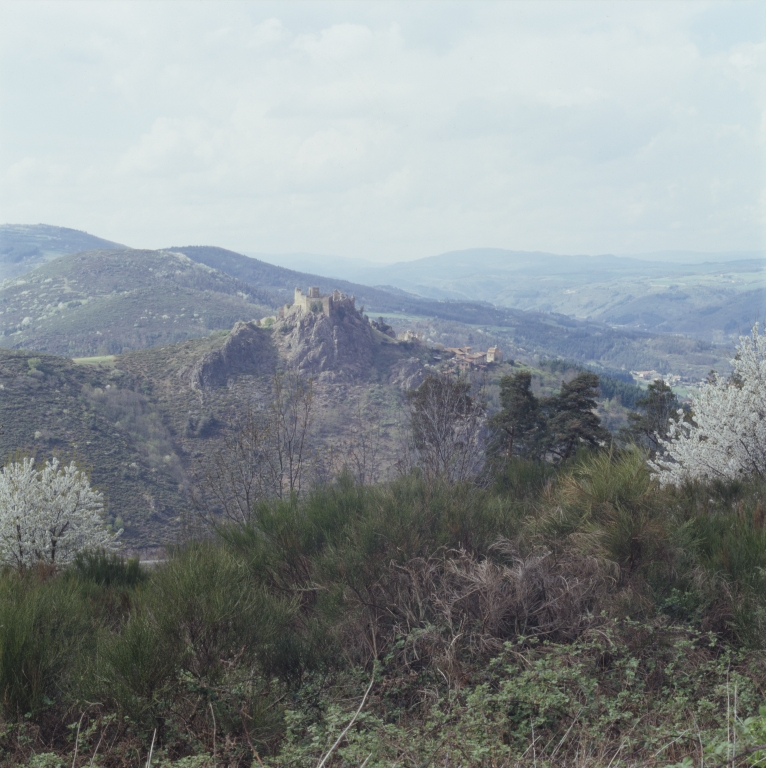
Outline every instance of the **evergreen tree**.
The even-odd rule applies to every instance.
[[[658,379],[650,384],[644,397],[636,401],[636,406],[640,412],[628,414],[629,425],[623,432],[623,437],[648,449],[652,456],[660,449],[662,442],[667,439],[671,420],[675,422],[679,419],[678,411],[682,408],[677,397],[670,387],[662,380]]]
[[[531,389],[532,375],[527,371],[522,371],[510,376],[505,376],[500,381],[500,399],[502,410],[492,418],[491,425],[493,432],[492,452],[509,457],[518,456],[529,458],[539,458],[545,427],[539,403]]]
[[[608,431],[602,426],[599,418],[595,411],[599,385],[598,375],[590,372],[582,372],[569,382],[563,382],[559,394],[547,399],[542,405],[547,417],[548,434],[546,450],[563,461],[571,457],[579,446],[597,447],[610,439]]]

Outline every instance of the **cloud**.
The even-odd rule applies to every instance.
[[[763,245],[764,70],[766,65],[761,6],[756,3],[483,3],[479,4],[125,3],[68,3],[0,5],[0,202],[6,220],[41,221],[81,228],[126,243],[159,246],[174,242],[206,242],[249,251],[313,251],[374,258],[412,258],[444,250],[482,245],[573,252],[756,248]]]

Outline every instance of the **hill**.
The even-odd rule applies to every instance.
[[[394,292],[330,277],[296,271],[268,263],[259,259],[217,247],[207,246],[175,246],[168,250],[184,254],[194,261],[224,272],[252,285],[277,293],[286,301],[291,300],[295,287],[316,286],[325,294],[337,289],[356,298],[357,303],[377,312],[394,311],[434,311],[433,301],[425,301],[420,297],[398,290]]]
[[[725,368],[729,351],[695,339],[685,339],[625,328],[615,328],[604,322],[590,319],[574,319],[563,314],[549,311],[522,310],[483,302],[444,298],[428,299],[394,288],[377,288],[290,270],[220,248],[193,246],[175,247],[171,250],[184,253],[191,259],[227,273],[247,283],[291,297],[295,286],[317,285],[325,294],[337,288],[351,295],[371,314],[380,314],[400,331],[410,328],[419,330],[434,342],[454,347],[475,342],[500,343],[508,355],[566,357],[582,363],[629,369],[653,369],[663,372],[673,372],[696,378],[703,378],[712,367]],[[475,268],[473,251],[454,258],[452,265],[462,264],[466,273]],[[519,263],[519,270],[537,268],[540,254],[529,253]],[[577,274],[577,265],[563,257],[556,257],[573,276]],[[506,252],[498,251],[493,256],[500,264]],[[617,270],[628,268],[618,263]]]
[[[698,341],[639,330],[658,317],[654,325],[665,332],[675,325],[661,322],[663,310],[637,294],[626,298],[618,291],[639,284],[631,276],[646,263],[609,257],[553,257],[556,264],[545,262],[546,254],[519,253],[509,263],[507,251],[484,249],[451,254],[442,267],[438,256],[425,261],[430,275],[458,274],[464,293],[474,292],[470,275],[489,265],[481,277],[483,290],[497,302],[528,301],[541,309],[519,309],[466,299],[442,289],[432,291],[443,298],[425,298],[395,287],[378,288],[286,269],[224,249],[204,246],[184,246],[165,251],[119,251],[63,257],[0,287],[0,346],[26,348],[72,356],[111,354],[179,341],[233,326],[233,322],[271,314],[277,305],[291,300],[294,287],[318,286],[325,294],[337,289],[356,297],[357,306],[384,317],[400,331],[416,328],[435,342],[453,346],[473,343],[472,339],[498,343],[515,357],[567,357],[584,364],[627,369],[652,369],[701,379],[711,367],[723,367],[729,352]],[[726,306],[704,299],[693,312],[675,287],[657,295],[681,317],[690,334],[710,324],[732,329]],[[606,320],[573,319],[555,310],[553,299],[575,314],[587,291],[602,304]],[[736,304],[740,317],[736,328],[750,327],[743,319],[758,306],[759,296],[738,294]],[[606,287],[595,279],[594,272],[617,280]],[[720,281],[711,266],[709,281],[712,292]],[[728,342],[729,337],[720,331],[715,340]],[[148,261],[174,259],[170,266]],[[185,254],[188,263],[167,253]],[[511,281],[507,270],[512,267],[518,271]],[[650,264],[648,268],[662,270],[664,265]],[[407,269],[423,269],[414,261]],[[757,270],[749,274],[754,280],[760,278]]]
[[[273,401],[276,371],[293,370],[313,379],[313,423],[307,440],[309,483],[324,480],[364,453],[367,471],[379,479],[390,474],[397,458],[405,392],[444,362],[434,350],[412,342],[397,342],[366,319],[345,296],[340,298],[333,313],[287,311],[269,328],[239,321],[233,329],[167,346],[79,361],[22,351],[0,350],[0,451],[4,455],[20,450],[45,459],[56,453],[64,460],[75,459],[91,471],[94,485],[106,494],[110,524],[125,528],[124,541],[130,548],[145,549],[175,542],[183,535],[190,517],[189,491],[198,475],[221,450],[231,449],[232,425],[247,419],[251,408],[262,412]],[[614,430],[623,424],[625,397],[636,397],[636,387],[611,380],[599,413]],[[545,364],[533,370],[535,391],[548,394],[578,371],[576,364]],[[497,408],[499,378],[520,368],[508,361],[489,370],[485,389],[490,409]]]
[[[604,256],[561,256],[555,254],[494,249],[470,249],[356,272],[358,278],[376,284],[392,285],[422,296],[437,299],[485,301],[497,306],[556,313],[654,333],[682,333],[718,343],[732,341],[766,311],[766,258],[763,253],[701,254],[667,254],[667,261],[650,254],[637,258]],[[690,264],[694,255],[700,260]]]
[[[509,318],[489,318],[486,307],[559,314],[625,329],[654,333],[686,334],[702,340],[729,345],[766,311],[766,263],[763,252],[700,253],[694,252],[662,252],[642,254],[633,257],[560,255],[548,253],[482,248],[451,252],[418,260],[382,266],[363,261],[301,254],[283,257],[285,262],[310,268],[302,272],[274,265],[281,257],[254,258],[213,246],[183,246],[170,249],[278,296],[277,303],[287,300],[295,286],[317,285],[325,293],[337,288],[353,296],[370,311],[440,319],[474,324],[479,313],[484,316],[477,322],[507,327]],[[43,263],[76,251],[126,248],[77,230],[43,225],[5,225],[0,228],[0,280],[20,276]],[[509,324],[519,325],[518,315]],[[531,327],[527,336],[538,336]]]
[[[177,517],[184,504],[184,472],[161,414],[136,380],[111,364],[79,365],[63,357],[0,349],[0,452],[3,457],[20,450],[37,457],[41,462],[55,454],[64,461],[75,460],[90,472],[93,485],[105,494],[109,522],[116,528],[125,527],[125,542],[133,547],[175,540],[178,532]]]
[[[272,312],[275,304],[272,296],[228,275],[196,263],[178,252],[124,250],[96,251],[64,256],[0,286],[0,346],[17,349],[29,349],[72,357],[117,354],[130,350],[171,343],[206,335],[212,331],[231,327],[237,320],[259,318]]]
[[[0,226],[0,282],[25,273],[47,262],[64,255],[82,251],[112,249],[123,250],[127,247],[78,230],[41,224],[35,225],[19,225],[7,224]]]
[[[388,467],[395,458],[394,442],[404,389],[418,384],[434,354],[429,350],[398,342],[374,328],[346,297],[333,315],[291,313],[268,329],[251,322],[237,322],[233,329],[167,346],[76,361],[48,354],[0,349],[0,452],[4,457],[19,450],[39,457],[41,461],[56,453],[65,461],[73,458],[91,471],[94,485],[106,494],[110,524],[125,528],[125,544],[141,549],[176,541],[182,532],[182,519],[189,511],[189,489],[194,473],[230,438],[229,424],[244,416],[250,407],[265,408],[271,400],[275,371],[291,367],[314,379],[314,424],[309,441],[317,464],[311,467],[312,477],[330,471],[357,430],[361,410],[375,420],[381,466]]]

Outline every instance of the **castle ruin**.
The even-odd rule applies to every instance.
[[[294,300],[292,304],[287,304],[280,308],[278,318],[282,319],[294,315],[307,314],[311,312],[321,313],[329,318],[339,307],[355,309],[355,296],[348,296],[336,289],[330,294],[322,295],[318,286],[313,286],[308,289],[308,293],[304,294],[302,290],[296,287],[294,293]]]

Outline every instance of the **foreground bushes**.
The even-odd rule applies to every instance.
[[[390,764],[510,765],[518,762],[660,764],[697,752],[700,740],[719,741],[733,695],[742,714],[753,714],[763,699],[761,650],[766,639],[766,537],[763,487],[740,485],[660,490],[650,482],[641,453],[585,455],[555,476],[549,468],[517,463],[503,469],[492,489],[427,484],[412,475],[386,487],[358,487],[345,478],[303,500],[261,505],[250,526],[221,529],[212,540],[188,544],[149,574],[109,556],[82,557],[66,573],[34,572],[0,578],[0,687],[4,725],[0,733],[5,765],[56,763],[58,753],[71,765],[123,766],[144,762],[154,737],[154,765],[213,765],[316,765],[351,717],[374,672],[374,681],[363,710],[331,759],[335,765]]]

